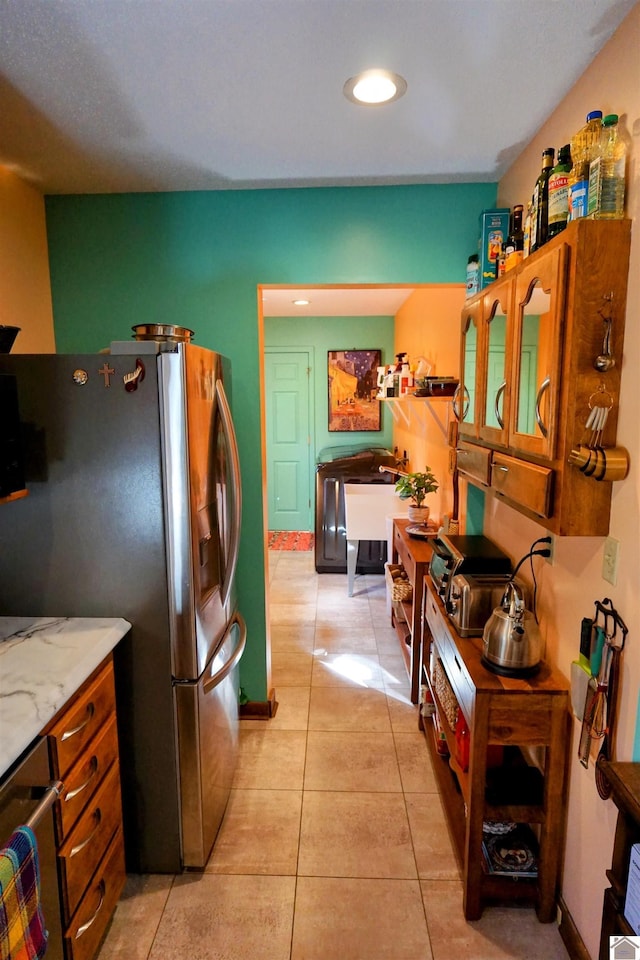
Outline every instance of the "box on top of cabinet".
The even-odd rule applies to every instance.
[[[479,281],[480,290],[496,279],[496,263],[501,250],[503,241],[508,237],[510,218],[510,208],[498,208],[481,211],[480,220],[479,259],[480,260]]]

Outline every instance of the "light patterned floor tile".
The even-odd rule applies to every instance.
[[[357,877],[411,879],[417,876],[412,843],[402,793],[349,793],[304,791],[298,870],[299,876]]]
[[[378,732],[374,733],[309,731],[307,741],[307,753],[304,780],[304,790],[340,790],[366,792],[396,792],[402,790],[392,733]]]
[[[246,960],[253,957],[262,960],[289,960],[296,878],[276,876],[236,876],[206,874],[178,876],[172,890],[148,960]]]
[[[206,869],[207,873],[230,874],[295,875],[297,865],[302,797],[302,791],[288,790],[232,790],[219,834]]]
[[[394,731],[394,738],[403,789],[405,793],[416,793],[439,794],[438,786],[424,734],[420,731],[410,732]]]
[[[296,790],[302,788],[305,759],[306,733],[302,731],[264,729],[265,723],[261,728],[241,728],[239,757],[233,785],[237,789],[289,789]]]
[[[291,960],[433,960],[417,882],[409,880],[364,880],[299,877],[297,883],[295,916]]]
[[[383,676],[380,664],[379,657],[375,654],[333,653],[318,649],[315,653],[313,663],[311,685],[324,687],[337,686],[384,689]]]
[[[434,960],[449,960],[453,957],[461,957],[477,960],[568,960],[568,954],[555,924],[542,924],[538,922],[534,909],[528,906],[488,906],[479,921],[465,922],[462,909],[462,884],[457,881],[422,880],[421,884]]]
[[[446,817],[438,794],[430,793],[413,793],[405,795],[406,805],[413,842],[418,872],[421,879],[442,879],[449,880],[458,879],[460,874],[449,833]]]
[[[309,715],[309,731],[391,731],[391,726],[387,706],[386,695],[382,689],[368,689],[362,686],[312,686]]]
[[[132,875],[127,877],[123,893],[118,903],[106,938],[100,950],[97,960],[146,960],[154,939],[174,881],[174,877],[165,875]]]

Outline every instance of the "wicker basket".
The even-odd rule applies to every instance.
[[[413,588],[404,569],[401,565],[387,563],[385,566],[385,576],[390,597],[393,602],[407,602],[411,601],[413,593]]]
[[[434,665],[432,679],[433,686],[451,731],[455,731],[458,715],[459,707],[453,691],[441,663],[440,659],[437,659]]]

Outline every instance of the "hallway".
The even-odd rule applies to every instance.
[[[416,708],[410,704],[404,663],[386,613],[384,576],[357,577],[355,595],[347,598],[346,575],[315,575],[313,552],[269,551],[273,676],[279,708],[273,721],[242,721],[240,758],[230,804],[205,874],[130,877],[98,960],[385,960],[556,960],[568,958],[555,924],[539,925],[532,907],[491,907],[475,924],[463,921],[458,873],[423,734],[418,731]]]

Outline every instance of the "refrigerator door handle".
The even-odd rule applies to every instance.
[[[222,667],[215,674],[208,678],[203,684],[202,690],[205,695],[222,682],[234,668],[240,659],[244,651],[246,643],[246,625],[241,615],[236,613],[229,629],[233,629],[234,624],[238,625],[240,632],[240,637],[232,655]]]
[[[216,392],[219,404],[224,436],[226,440],[231,465],[234,488],[233,502],[234,506],[234,513],[230,539],[229,554],[223,583],[221,587],[221,596],[223,607],[227,604],[231,590],[238,558],[240,537],[241,515],[242,504],[240,466],[237,442],[230,409],[222,381],[219,378],[216,382]]]

